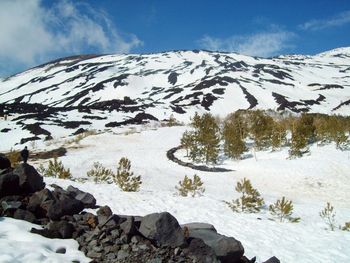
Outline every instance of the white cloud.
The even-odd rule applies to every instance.
[[[58,1],[50,8],[43,6],[42,0],[0,0],[0,72],[7,73],[13,73],[14,70],[35,65],[44,62],[50,58],[73,54],[86,53],[86,50],[93,50],[93,52],[110,53],[125,53],[143,44],[134,34],[122,34],[103,11],[96,11],[86,4],[67,0],[62,0]]]
[[[318,19],[308,21],[301,25],[299,27],[304,30],[320,30],[328,28],[340,26],[350,23],[350,9],[346,11],[342,12],[331,18],[327,19]]]
[[[215,51],[219,51],[236,52],[242,54],[253,56],[267,57],[279,54],[282,51],[293,46],[290,43],[295,36],[295,34],[291,32],[279,30],[274,30],[270,32],[262,32],[250,35],[238,36],[233,36],[224,39],[220,38],[214,38],[210,36],[205,36],[201,39],[198,42],[201,47],[202,48]]]

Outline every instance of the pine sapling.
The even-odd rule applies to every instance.
[[[194,174],[193,180],[188,177],[187,178],[187,174],[182,181],[179,181],[179,186],[174,187],[178,190],[178,191],[180,195],[185,197],[191,194],[192,197],[195,197],[196,195],[200,195],[204,193],[205,189],[201,180],[199,176],[195,175]]]
[[[237,184],[235,188],[238,193],[241,193],[241,197],[230,202],[226,202],[226,203],[233,211],[238,212],[244,212],[255,213],[260,211],[260,210],[264,204],[264,202],[263,198],[261,198],[260,194],[257,190],[253,188],[251,183],[249,179],[244,178],[244,179],[239,182],[237,182]]]
[[[344,226],[340,228],[344,231],[350,231],[350,222],[346,222]]]
[[[88,177],[92,177],[95,183],[99,183],[103,182],[112,183],[113,181],[114,174],[111,169],[108,169],[103,166],[100,162],[95,162],[94,161],[93,166],[88,172],[87,170],[87,175]]]
[[[325,207],[319,214],[321,218],[322,218],[332,231],[334,231],[336,226],[336,224],[335,217],[336,213],[334,208],[328,201]]]
[[[115,177],[114,178],[115,183],[119,186],[122,191],[131,192],[136,192],[139,190],[141,183],[142,185],[141,176],[134,176],[133,172],[130,171],[131,165],[131,164],[130,160],[124,157],[122,158],[121,158],[118,164],[117,173]]]
[[[282,199],[278,200],[273,204],[269,206],[269,210],[272,215],[279,219],[280,222],[282,222],[286,219],[290,221],[291,222],[295,223],[300,221],[300,217],[294,218],[291,216],[293,212],[293,205],[292,201],[288,200],[283,196]]]
[[[46,169],[42,166],[41,165],[40,170],[43,174],[43,176],[50,177],[54,177],[62,179],[71,179],[71,173],[69,168],[67,169],[66,169],[61,161],[58,161],[57,157],[55,157],[53,161],[49,159],[49,163],[47,168]]]

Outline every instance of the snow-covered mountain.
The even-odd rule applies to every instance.
[[[136,55],[90,55],[70,57],[56,60],[28,70],[0,81],[0,111],[18,114],[16,119],[23,125],[37,121],[45,125],[59,125],[67,128],[90,127],[101,129],[131,123],[140,122],[145,119],[166,119],[172,114],[181,121],[187,121],[196,112],[210,111],[215,115],[225,116],[238,109],[260,109],[287,110],[295,112],[313,112],[350,115],[350,48],[340,48],[313,56],[295,55],[286,55],[268,59],[246,56],[233,53],[225,53],[201,51],[175,51],[156,54]]]

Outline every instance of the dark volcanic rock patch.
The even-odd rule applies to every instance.
[[[334,111],[337,110],[344,106],[350,105],[350,99],[346,101],[341,103],[336,107],[332,110]]]
[[[242,91],[245,95],[245,97],[249,103],[250,105],[248,109],[251,109],[255,107],[258,103],[257,99],[251,94],[249,93],[245,87],[241,86],[240,86],[242,90]]]
[[[319,97],[315,100],[300,100],[306,104],[311,106],[316,104],[319,105],[322,103],[319,103],[326,100],[326,97],[321,94],[319,94]]]
[[[5,128],[1,130],[0,131],[1,132],[6,133],[12,130],[9,128]]]
[[[223,88],[215,88],[217,89],[214,89],[211,91],[215,94],[219,95],[223,95],[225,93],[225,89]]]
[[[217,100],[217,97],[216,97],[210,93],[208,93],[204,95],[202,100],[201,102],[201,106],[205,108],[208,112],[210,110],[210,106],[212,105],[215,100]]]
[[[41,127],[40,128],[40,124],[43,124],[41,123],[35,123],[33,124],[27,124],[23,127],[28,130],[32,133],[32,134],[37,136],[38,135],[44,135],[48,137],[52,136],[50,132],[46,130]]]
[[[153,116],[153,115],[145,113],[139,113],[134,117],[129,119],[121,122],[110,122],[105,125],[105,127],[117,127],[130,124],[141,124],[146,123],[151,120],[158,121],[158,119]]]
[[[280,110],[282,111],[286,109],[288,109],[294,112],[306,112],[310,109],[304,105],[307,105],[304,103],[299,102],[295,101],[288,101],[286,96],[273,92],[272,95],[275,99],[275,100],[279,105],[278,109],[276,110]],[[304,106],[300,108],[298,108],[296,107],[299,106]]]
[[[177,81],[177,78],[178,74],[174,72],[173,72],[169,74],[168,78],[168,82],[173,85],[175,85]]]
[[[90,115],[85,115],[81,118],[86,119],[99,120],[103,120],[108,118],[107,117],[103,117]]]
[[[61,121],[63,122],[59,122],[63,127],[69,129],[73,129],[77,128],[82,125],[91,125],[92,123],[88,121]]]
[[[27,142],[32,141],[41,140],[41,138],[36,136],[31,137],[23,138],[20,140],[20,144],[25,144]]]
[[[344,89],[344,87],[340,85],[334,84],[325,84],[327,85],[322,85],[324,86],[318,89],[315,90],[321,90],[336,89]]]

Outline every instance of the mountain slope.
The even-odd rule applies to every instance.
[[[216,115],[224,116],[235,110],[257,108],[261,109],[286,110],[297,112],[315,112],[348,115],[350,111],[350,48],[341,48],[319,54],[315,56],[289,55],[267,59],[245,56],[233,53],[225,53],[201,51],[179,51],[142,55],[98,55],[76,56],[56,60],[34,68],[0,81],[0,111],[18,114],[21,124],[28,124],[28,119],[39,121],[49,125],[59,125],[69,128],[76,128],[82,125],[91,125],[103,128],[138,122],[147,119],[166,119],[173,113],[178,120],[188,121],[195,111],[209,111]]]

